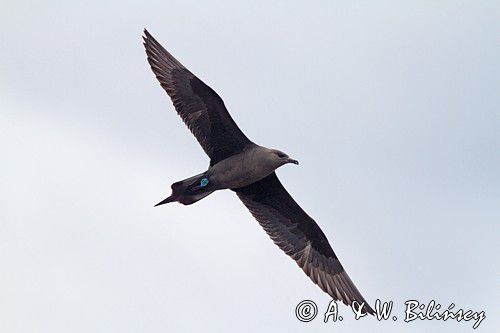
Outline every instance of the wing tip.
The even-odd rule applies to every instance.
[[[371,306],[367,303],[365,303],[365,307],[364,308],[366,312],[367,313],[373,316],[375,315],[375,312]]]
[[[144,43],[142,43],[146,46],[151,43],[151,44],[156,43],[157,43],[153,36],[151,35],[147,29],[148,28],[144,28],[142,38]]]
[[[143,39],[143,45],[145,46],[146,50],[150,50],[152,51],[156,49],[158,52],[158,50],[168,54],[168,53],[161,45],[152,35],[147,29],[148,28],[144,28],[142,37]]]
[[[166,69],[171,70],[175,68],[182,69],[186,69],[183,65],[162,46],[149,32],[145,27],[143,33],[143,45],[145,49],[148,59],[154,59],[157,63],[161,63]]]

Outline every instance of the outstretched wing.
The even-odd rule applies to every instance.
[[[242,152],[246,146],[252,143],[238,127],[228,112],[222,100],[218,94],[189,71],[156,41],[147,30],[144,30],[144,44],[149,64],[161,85],[170,97],[177,112],[196,138],[211,160],[212,165],[232,155]]]
[[[240,199],[250,211],[274,242],[288,255],[293,258],[308,276],[324,291],[336,300],[340,300],[347,305],[351,306],[352,302],[365,303],[363,310],[373,315],[373,310],[361,295],[339,261],[323,232],[311,217],[306,214],[285,189],[274,172],[267,177],[248,186],[234,190]]]

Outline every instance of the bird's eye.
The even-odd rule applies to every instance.
[[[282,153],[277,153],[278,157],[280,158],[284,158],[286,155]]]

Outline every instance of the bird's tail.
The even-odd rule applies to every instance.
[[[215,190],[213,190],[209,180],[204,173],[197,175],[175,183],[171,185],[172,195],[155,205],[156,206],[164,204],[171,202],[177,202],[181,203],[185,205],[189,205],[197,201],[198,201],[212,193]]]

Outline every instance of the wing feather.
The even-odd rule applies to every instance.
[[[356,300],[359,304],[364,303],[363,311],[373,314],[373,310],[360,293],[348,275],[335,254],[324,234],[314,220],[305,213],[285,189],[274,172],[267,177],[248,186],[234,190],[240,199],[275,243],[301,267],[304,272],[324,291],[330,295],[333,299],[338,300],[349,306]]]
[[[227,110],[223,101],[217,93],[193,74],[186,68],[155,40],[148,31],[144,30],[145,37],[143,37],[147,58],[152,70],[163,88],[170,97],[177,112],[209,157],[212,165],[228,157],[241,152],[249,145],[254,145],[238,127]]]

